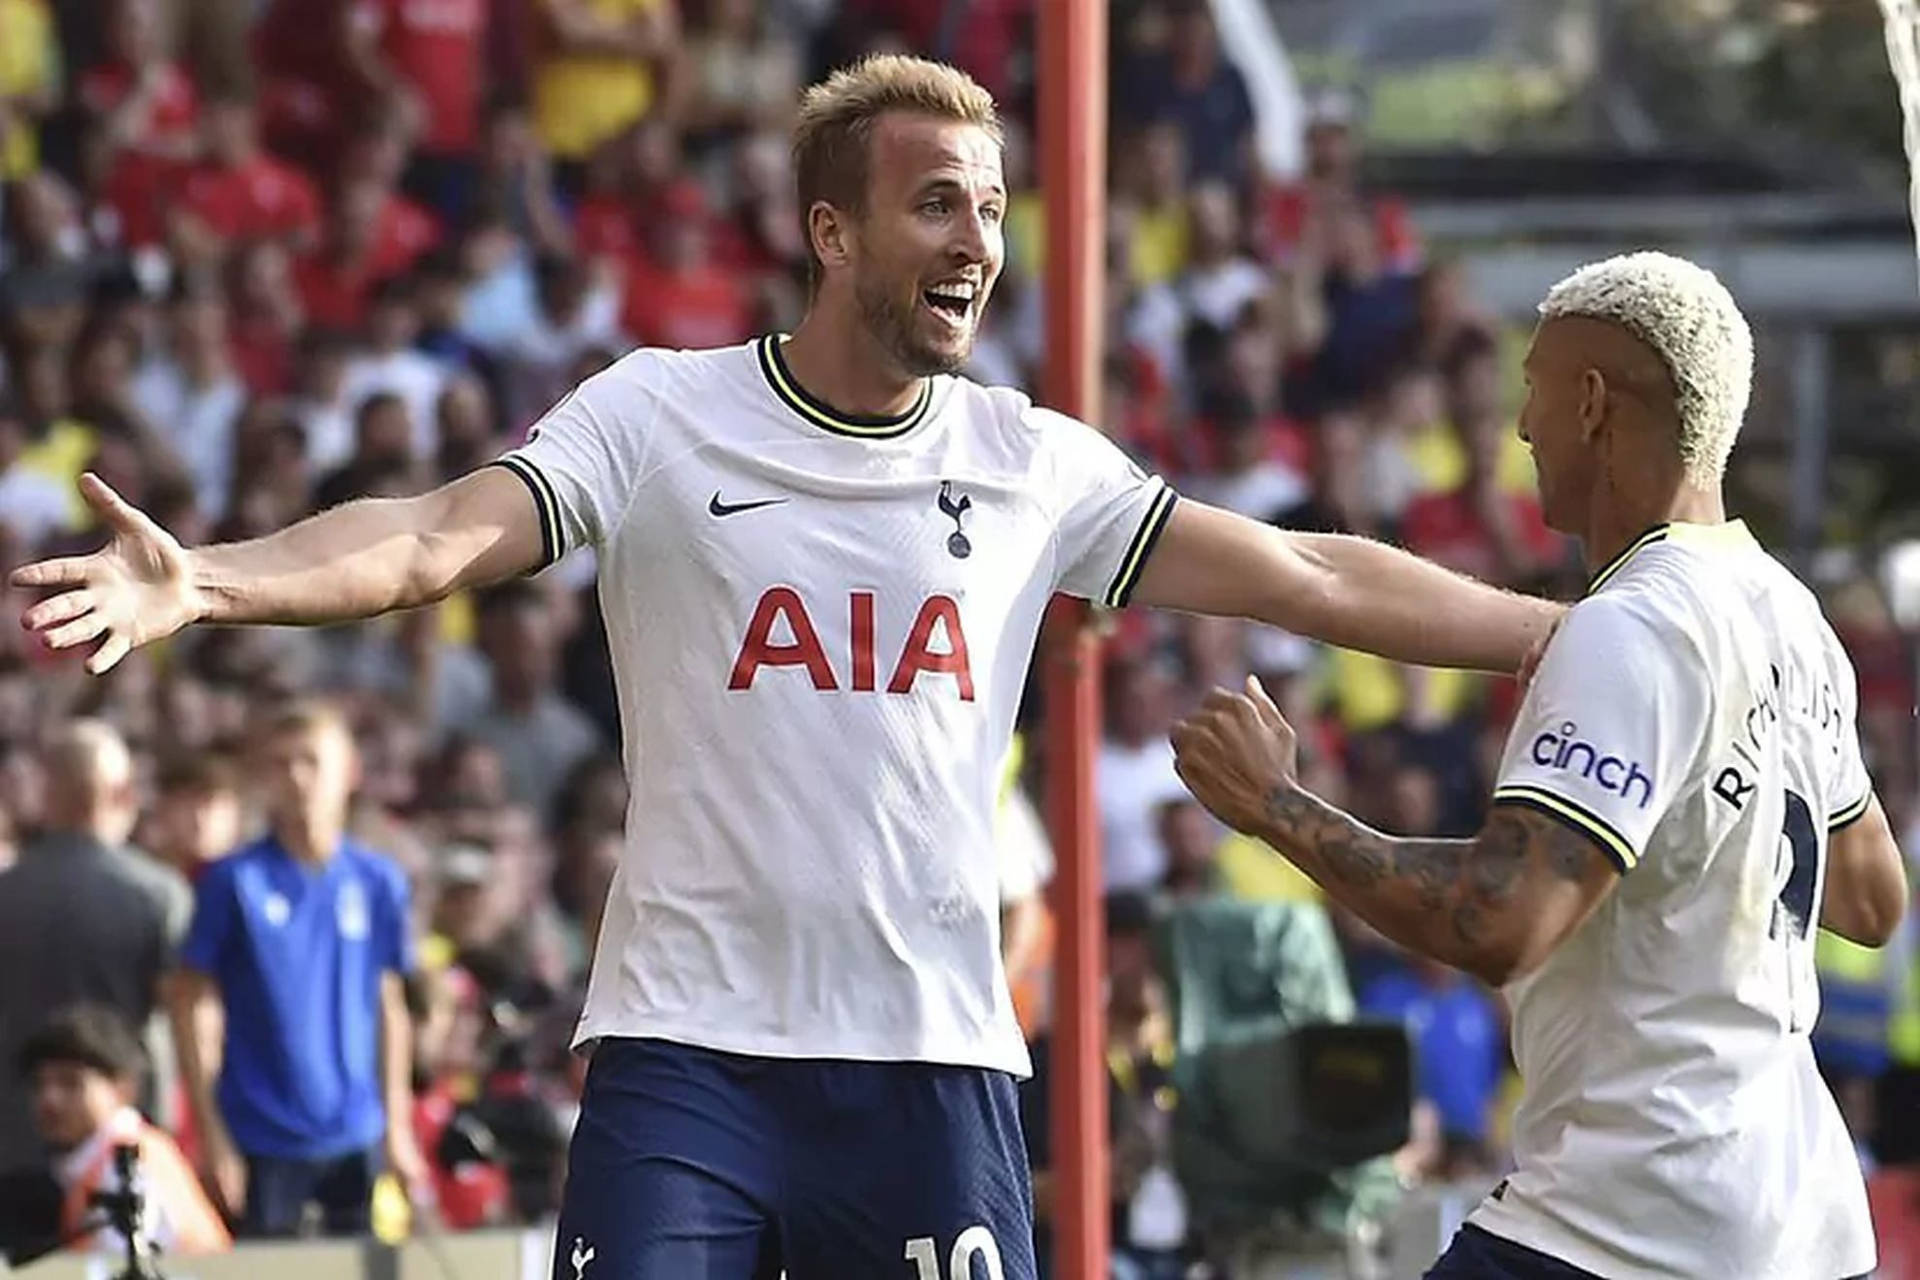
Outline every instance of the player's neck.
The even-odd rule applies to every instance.
[[[1717,487],[1707,490],[1682,484],[1666,501],[1615,504],[1597,504],[1583,543],[1589,574],[1610,564],[1630,545],[1651,529],[1673,523],[1712,525],[1723,523],[1726,518],[1723,498]]]
[[[919,394],[922,380],[899,372],[893,360],[875,344],[862,325],[851,319],[827,315],[816,305],[779,350],[788,371],[806,393],[835,410],[854,416],[888,417],[908,411]]]

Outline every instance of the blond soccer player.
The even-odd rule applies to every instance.
[[[798,331],[722,350],[635,352],[577,388],[500,462],[418,498],[353,502],[255,542],[187,550],[92,478],[84,490],[115,536],[100,554],[28,566],[16,581],[54,592],[27,612],[27,625],[104,671],[134,647],[195,623],[324,623],[413,607],[593,548],[620,700],[634,817],[608,903],[577,1042],[593,1055],[555,1253],[559,1280],[821,1280],[912,1272],[921,1280],[1034,1276],[1028,1183],[1013,1081],[1029,1069],[998,952],[993,815],[997,776],[1044,608],[1053,593],[1259,620],[1409,662],[1512,671],[1558,613],[1365,540],[1289,534],[1186,501],[1086,425],[959,376],[1004,258],[1001,138],[992,98],[960,72],[918,59],[879,56],[808,91],[793,140],[814,294]]]
[[[1594,577],[1542,656],[1507,744],[1486,825],[1473,840],[1396,839],[1371,830],[1300,788],[1292,731],[1256,684],[1243,695],[1217,694],[1174,734],[1180,772],[1199,798],[1228,823],[1268,838],[1340,901],[1393,940],[1506,988],[1524,1093],[1514,1123],[1515,1171],[1480,1205],[1429,1275],[1433,1280],[1718,1277],[1752,1280],[1835,1280],[1872,1271],[1876,1252],[1861,1172],[1837,1107],[1816,1069],[1809,1038],[1818,1010],[1812,931],[1820,925],[1866,945],[1884,945],[1902,916],[1907,893],[1902,860],[1861,759],[1855,673],[1810,592],[1724,511],[1720,480],[1748,400],[1753,354],[1749,329],[1730,295],[1707,270],[1663,254],[1643,253],[1593,264],[1550,291],[1526,365],[1530,392],[1519,425],[1534,454],[1546,520],[1582,541]]]

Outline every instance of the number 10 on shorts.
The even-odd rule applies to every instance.
[[[944,1277],[941,1271],[937,1241],[931,1236],[914,1238],[906,1241],[904,1258],[916,1266],[916,1280],[976,1280],[972,1262],[977,1255],[984,1263],[986,1280],[1004,1280],[1003,1266],[997,1245],[989,1229],[983,1225],[974,1225],[963,1230],[955,1239],[948,1257],[948,1268]]]

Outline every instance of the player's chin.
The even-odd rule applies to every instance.
[[[959,373],[971,357],[974,340],[973,330],[969,327],[961,331],[943,327],[937,330],[923,326],[907,352],[914,376]]]

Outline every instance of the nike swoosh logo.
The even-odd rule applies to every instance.
[[[761,508],[785,503],[789,499],[782,497],[730,504],[722,501],[720,491],[716,490],[709,502],[708,511],[713,517],[720,518]]]

